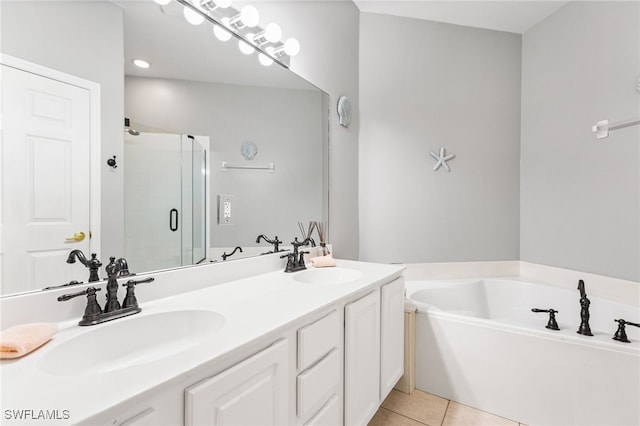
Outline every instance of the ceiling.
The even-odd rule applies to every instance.
[[[427,20],[522,34],[553,13],[569,1],[541,1],[513,0],[493,1],[471,0],[432,0],[352,0],[361,11]]]

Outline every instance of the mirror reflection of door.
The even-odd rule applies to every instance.
[[[69,265],[66,260],[71,250],[80,249],[89,257],[90,245],[90,202],[89,197],[90,175],[90,95],[88,90],[2,64],[2,143],[1,204],[2,210],[0,256],[1,279],[0,284],[2,294],[41,288],[52,283],[60,284],[71,280],[88,281],[88,272],[81,264]]]
[[[158,270],[194,264],[203,260],[206,255],[205,239],[206,225],[206,186],[205,148],[208,144],[208,138],[173,134],[141,132],[137,135],[125,133],[125,161],[123,165],[125,176],[124,202],[125,216],[125,255],[131,272]]]

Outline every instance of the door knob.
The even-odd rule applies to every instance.
[[[66,241],[77,241],[75,242],[83,241],[85,238],[85,233],[83,232],[77,232],[73,234],[73,236],[66,238]]]

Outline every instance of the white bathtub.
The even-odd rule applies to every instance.
[[[626,330],[631,344],[611,340],[617,325],[615,318],[640,323],[640,308],[589,296],[589,282],[585,286],[590,302],[590,325],[594,336],[588,337],[576,333],[580,322],[579,292],[540,284],[527,283],[516,279],[476,279],[439,281],[406,281],[407,296],[418,308],[416,319],[416,388],[529,425],[604,425],[609,426],[640,425],[640,329],[627,325]],[[548,314],[531,312],[531,308],[556,309],[560,332],[546,329]]]

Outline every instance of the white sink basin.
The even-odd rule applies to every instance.
[[[185,310],[183,311],[171,311],[148,315],[139,314],[98,325],[86,327],[86,332],[61,343],[44,356],[39,366],[46,373],[66,376],[73,375],[98,374],[132,367],[159,360],[190,349],[211,338],[211,336],[222,328],[225,322],[224,316],[214,311]]]
[[[336,284],[341,284],[357,280],[363,276],[362,272],[354,269],[339,267],[331,267],[327,268],[308,269],[298,273],[293,276],[293,279],[302,283],[329,285]]]

